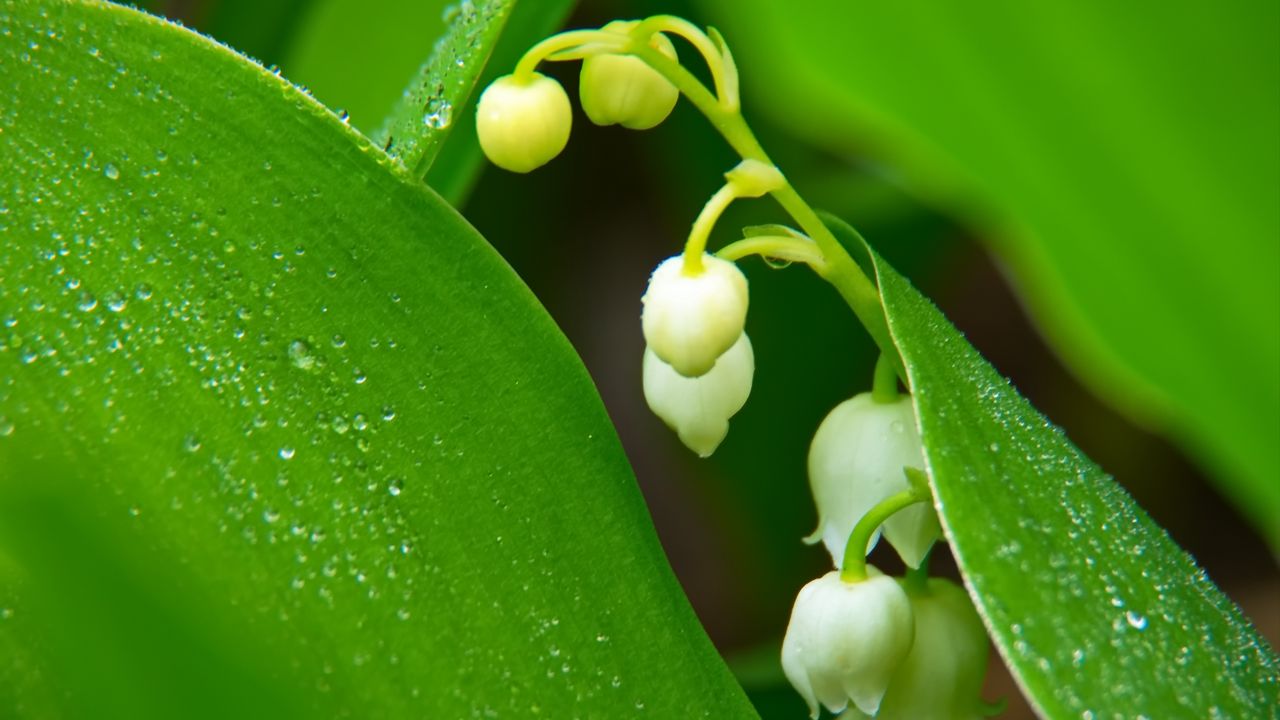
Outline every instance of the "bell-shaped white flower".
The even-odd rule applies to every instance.
[[[588,57],[583,61],[580,78],[580,99],[583,109],[593,123],[603,126],[618,124],[630,129],[641,130],[652,128],[659,124],[670,114],[678,99],[679,92],[673,84],[643,61],[633,56],[617,54],[601,54]],[[677,60],[676,51],[671,41],[662,33],[655,33],[648,44],[672,60]],[[604,26],[603,31],[625,34],[637,24],[633,21],[614,21]]]
[[[986,715],[986,706],[981,697],[990,651],[988,638],[981,620],[965,591],[954,583],[938,578],[930,578],[923,590],[909,592],[915,631],[915,641],[909,654],[892,679],[877,716],[877,720],[978,720]]]
[[[643,362],[643,387],[646,400],[651,410],[676,432],[683,443],[701,457],[709,457],[727,435],[730,418],[743,407],[750,393],[754,372],[754,356],[747,334],[742,333],[736,343],[717,360],[710,371],[696,378],[684,377],[660,359],[651,348],[647,348]]]
[[[782,646],[782,665],[787,678],[807,702],[813,718],[819,717],[819,703],[832,712],[840,712],[851,702],[861,711],[874,716],[894,674],[912,647],[913,629],[910,604],[906,594],[895,580],[868,569],[873,573],[865,580],[851,583],[841,580],[839,571],[833,571],[805,585],[798,594]]]
[[[643,297],[642,326],[648,347],[664,362],[686,377],[698,377],[710,371],[719,357],[732,347],[742,335],[748,306],[747,280],[735,264],[703,253],[700,269],[694,270],[687,267],[682,255],[674,256],[661,263],[651,276],[646,293]]]
[[[911,487],[903,467],[924,468],[924,458],[910,395],[903,395],[893,402],[883,403],[875,401],[870,393],[863,393],[838,405],[822,422],[813,439],[808,460],[809,478],[819,517],[818,527],[807,541],[823,540],[837,568],[841,566],[849,536],[857,522],[872,508],[889,497]],[[935,511],[929,503],[919,503],[895,513],[883,524],[883,533],[909,567],[918,567],[941,532]],[[869,544],[868,553],[878,539],[878,533]]]
[[[495,79],[483,92],[477,104],[477,136],[482,149],[492,163],[510,171],[526,173],[543,165],[558,155],[566,145],[570,134],[572,114],[568,97],[560,83],[535,71],[527,81],[520,80],[511,74]]]

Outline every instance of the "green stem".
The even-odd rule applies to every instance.
[[[788,236],[752,236],[727,245],[716,252],[716,256],[724,260],[735,261],[753,255],[809,264],[819,276],[823,276],[825,271],[825,263],[819,249],[810,241]]]
[[[728,183],[717,191],[706,203],[694,223],[684,249],[683,272],[690,275],[696,275],[702,272],[703,268],[702,256],[705,250],[710,232],[724,211],[739,195],[732,183]]]
[[[683,38],[693,45],[703,57],[711,73],[717,94],[722,104],[736,95],[736,88],[731,88],[726,85],[727,78],[722,57],[710,38],[690,22],[677,16],[667,15],[658,15],[647,18],[632,30],[632,35],[638,38],[647,45],[654,32],[666,32]]]
[[[873,376],[872,397],[873,401],[880,404],[888,404],[896,402],[899,396],[898,387],[898,378],[896,368],[888,353],[881,351],[876,363]]]
[[[628,36],[600,30],[580,30],[565,32],[549,37],[530,48],[519,60],[512,74],[517,82],[529,82],[538,64],[542,61],[569,49],[590,44],[597,46],[603,51],[609,49],[620,51],[629,41]],[[555,59],[569,59],[567,56]]]
[[[878,289],[857,264],[813,210],[787,181],[782,186],[772,191],[771,195],[814,241],[822,253],[827,267],[824,277],[835,287],[882,351],[894,362],[898,374],[906,383],[906,374],[889,333]],[[629,53],[639,58],[670,81],[705,116],[728,143],[744,159],[753,159],[767,164],[774,165],[738,110],[727,111],[712,93],[685,68],[656,50],[647,47],[629,48]]]
[[[928,579],[929,575],[928,568],[933,549],[931,547],[917,568],[907,567],[903,581],[904,588],[908,594],[916,596],[929,594],[928,585]]]
[[[859,520],[852,531],[845,549],[840,577],[844,582],[854,583],[863,581],[867,579],[866,559],[867,549],[873,534],[890,516],[907,507],[927,500],[929,496],[927,491],[922,492],[915,484],[910,488],[893,495],[876,505]]]

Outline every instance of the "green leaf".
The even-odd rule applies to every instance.
[[[1124,716],[1163,717],[1254,717],[1273,704],[1280,686],[1280,661],[1240,611],[1110,477],[1078,450],[979,355],[937,309],[889,265],[872,253],[891,334],[907,367],[936,502],[946,535],[970,591],[996,644],[1029,700],[1048,718]],[[869,252],[860,236],[846,224],[830,218],[828,224],[848,248]]]
[[[0,715],[161,717],[270,715],[392,717],[546,716],[747,716],[751,708],[698,625],[668,567],[621,449],[586,372],[557,328],[506,264],[455,211],[331,113],[296,88],[224,47],[136,11],[107,4],[2,0],[0,9],[0,180],[0,649]]]
[[[1199,456],[1274,547],[1280,548],[1280,373],[1280,226],[1275,200],[1280,181],[1280,67],[1280,4],[1258,0],[1226,4],[1137,2],[935,4],[924,2],[820,2],[799,13],[783,3],[704,1],[732,43],[769,52],[738,55],[743,78],[768,100],[757,107],[808,139],[844,151],[881,153],[911,171],[915,186],[988,228],[993,247],[1012,263],[1018,285],[1058,351],[1106,400],[1175,436]]]

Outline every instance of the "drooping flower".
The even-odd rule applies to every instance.
[[[572,112],[567,95],[558,81],[534,71],[528,80],[517,79],[513,74],[495,79],[483,92],[477,104],[477,136],[482,149],[492,163],[513,172],[526,173],[543,165],[558,155],[567,144],[571,128]]]
[[[812,718],[819,718],[819,703],[832,712],[841,712],[851,703],[863,712],[874,716],[895,672],[912,647],[913,627],[910,602],[898,583],[869,567],[872,573],[867,579],[851,583],[841,579],[839,571],[833,571],[805,585],[798,594],[782,646],[782,666],[787,677],[809,706]]]
[[[914,408],[910,396],[904,395],[892,402],[877,402],[870,393],[863,393],[843,402],[830,412],[815,433],[808,459],[809,478],[819,517],[818,527],[806,541],[815,542],[820,538],[830,553],[837,568],[841,565],[849,536],[858,521],[878,503],[910,487],[903,468],[924,468],[923,450],[916,426]],[[927,503],[920,503],[897,512],[883,524],[883,533],[909,567],[918,567],[941,533],[935,510]],[[878,538],[878,533],[869,544],[868,553]]]
[[[679,93],[675,86],[643,61],[633,56],[618,54],[601,54],[588,57],[583,61],[580,78],[580,99],[583,109],[593,123],[603,126],[618,124],[630,129],[641,130],[652,128],[661,123],[670,114],[678,99]],[[660,33],[655,33],[649,42],[652,47],[674,61],[678,59],[675,49],[669,38]],[[633,21],[614,21],[604,26],[603,31],[627,34],[637,23]]]
[[[932,577],[921,591],[908,591],[915,628],[915,640],[910,652],[893,677],[876,716],[877,720],[978,720],[985,716],[986,704],[982,701],[981,694],[990,654],[989,642],[983,624],[966,592],[951,581]]]
[[[701,457],[709,457],[727,435],[730,418],[743,407],[750,393],[754,372],[754,356],[747,334],[742,333],[736,343],[717,360],[709,372],[694,378],[685,377],[660,359],[650,347],[646,349],[643,365],[643,387],[646,400],[651,410],[676,432],[683,443]]]
[[[642,326],[648,347],[664,362],[686,377],[697,377],[710,371],[719,357],[735,344],[743,333],[748,303],[747,280],[735,264],[703,253],[700,268],[688,267],[682,254],[667,259],[653,272],[643,299]]]

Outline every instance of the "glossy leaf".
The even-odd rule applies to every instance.
[[[0,658],[0,716],[111,714],[134,717],[276,715],[385,717],[706,715],[749,716],[750,707],[697,624],[666,563],[619,444],[588,377],[569,345],[518,278],[461,217],[339,118],[275,75],[199,35],[128,9],[101,3],[3,1],[0,10],[0,152]]]
[[[1106,400],[1167,431],[1199,456],[1276,549],[1280,543],[1280,301],[1280,216],[1275,201],[1280,175],[1280,72],[1275,50],[1280,36],[1280,4],[1255,0],[1226,4],[1137,2],[939,4],[924,2],[819,2],[798,13],[783,3],[704,0],[733,46],[768,48],[768,53],[738,53],[749,104],[817,143],[845,151],[878,153],[910,171],[914,186],[986,227],[994,248],[1012,263],[1017,282],[1059,352]]]
[[[996,644],[1029,700],[1048,718],[1113,717],[1257,717],[1273,704],[1280,689],[1280,660],[1234,604],[1110,477],[1078,450],[979,355],[935,307],[890,266],[872,254],[891,333],[907,367],[939,515],[964,579]],[[862,240],[847,224],[827,220],[848,247],[864,252]]]

